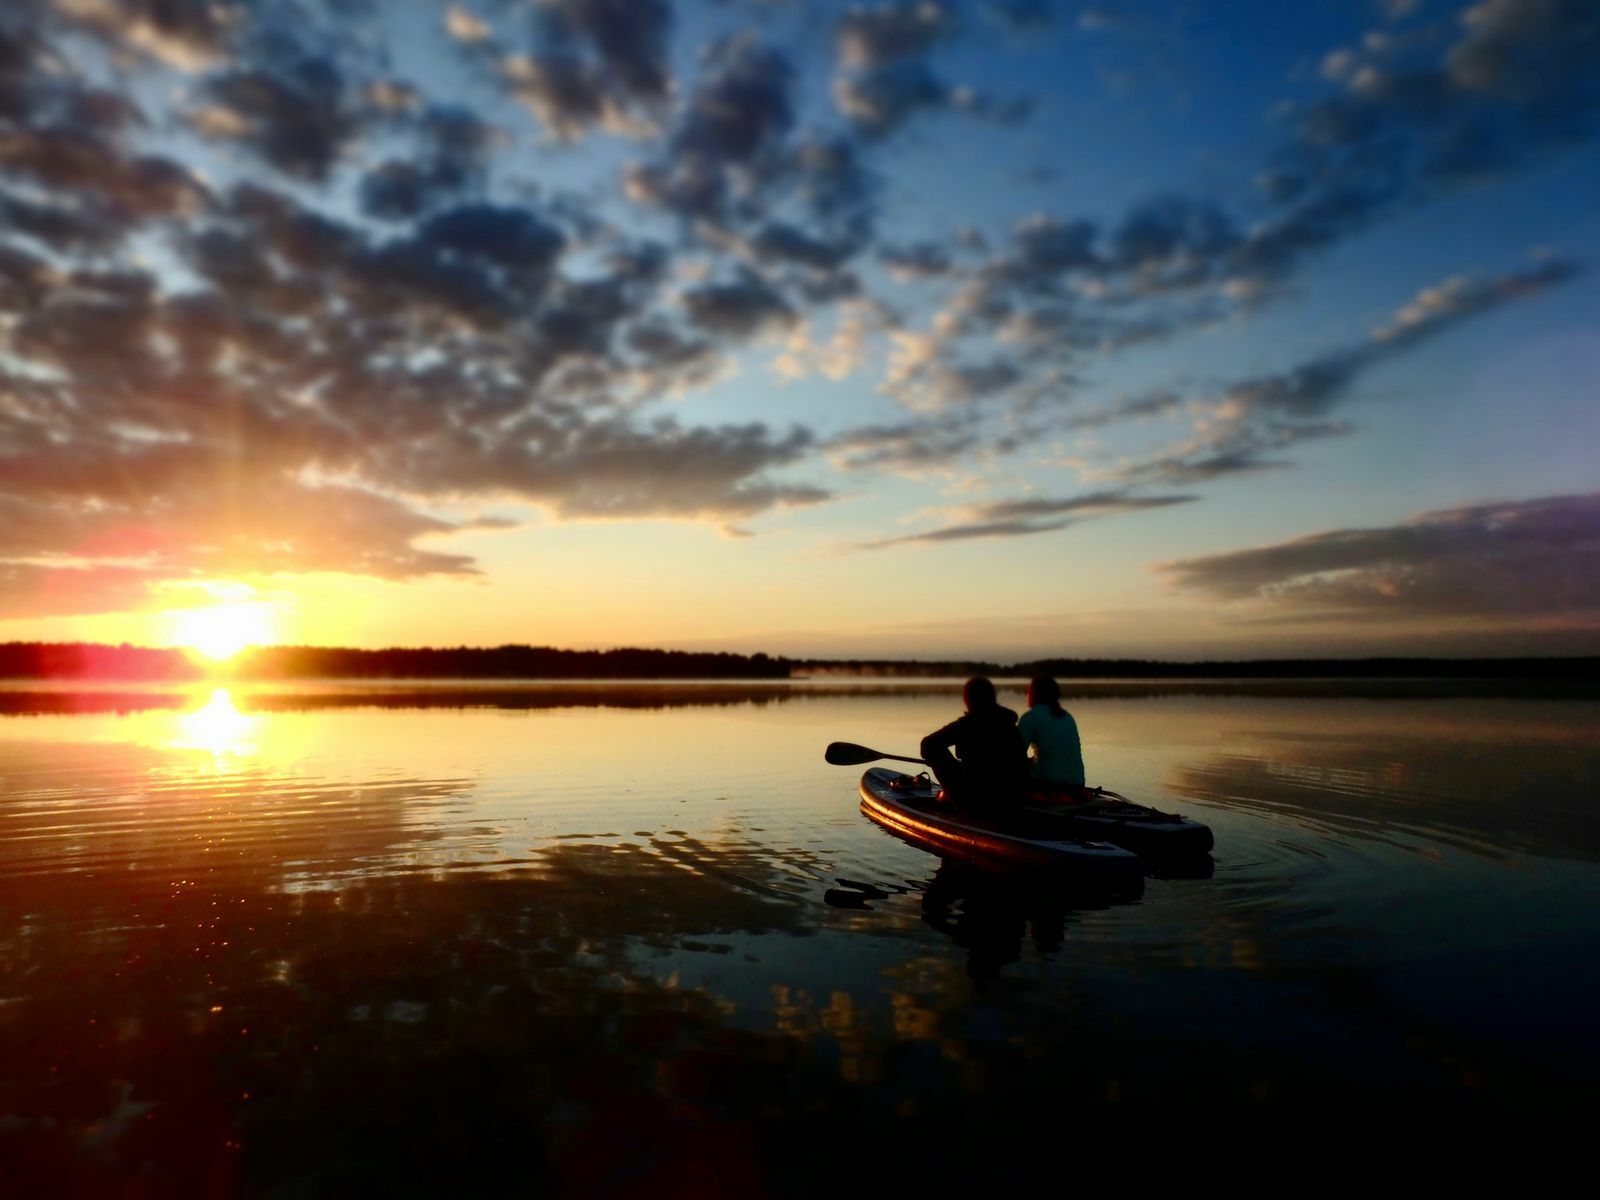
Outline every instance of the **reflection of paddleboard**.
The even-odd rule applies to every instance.
[[[1060,835],[1099,839],[1113,843],[1150,858],[1171,859],[1206,854],[1214,845],[1213,832],[1205,825],[1177,814],[1165,813],[1134,803],[1106,789],[1089,788],[1078,791],[1043,789],[1029,792],[1026,802],[1029,811],[1055,820]]]
[[[1088,841],[1075,834],[1063,834],[1055,814],[1020,810],[1013,819],[996,820],[963,812],[938,801],[936,784],[890,786],[897,781],[910,782],[910,777],[884,767],[866,770],[860,783],[861,809],[872,819],[914,844],[996,866],[1065,872],[1082,881],[1112,887],[1142,888],[1143,868],[1138,855],[1101,841]]]

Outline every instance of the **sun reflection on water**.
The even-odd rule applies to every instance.
[[[204,751],[219,759],[249,757],[257,751],[256,737],[262,718],[239,712],[226,688],[219,687],[212,691],[208,700],[202,707],[178,716],[175,722],[177,737],[169,743],[170,748]]]

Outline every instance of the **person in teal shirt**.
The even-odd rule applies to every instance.
[[[1040,675],[1031,681],[1027,697],[1029,708],[1021,717],[1017,729],[1032,753],[1032,778],[1037,782],[1080,788],[1085,786],[1085,772],[1078,729],[1074,719],[1060,704],[1060,691],[1056,679]]]

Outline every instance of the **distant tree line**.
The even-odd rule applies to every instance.
[[[1331,678],[1377,679],[1391,678],[1600,679],[1600,657],[1441,658],[1409,657],[1373,657],[1347,659],[1271,659],[1228,661],[1171,661],[1132,659],[1048,659],[1005,664],[968,660],[864,660],[800,659],[790,663],[795,674],[844,675],[871,677],[986,676],[1027,678],[1046,674],[1061,679],[1308,679]]]
[[[0,642],[0,678],[25,679],[114,679],[156,681],[193,679],[201,673],[194,663],[180,651],[120,644]]]
[[[225,664],[208,667],[181,650],[74,643],[13,643],[0,644],[0,678],[41,679],[184,681],[221,674],[242,679],[279,680],[316,678],[393,679],[781,679],[790,676],[789,662],[761,653],[751,655],[630,648],[599,650],[572,650],[514,645],[486,648],[394,648],[374,650],[299,646],[275,646],[247,649]]]
[[[1056,659],[1017,664],[1004,672],[1026,677],[1043,674],[1064,678],[1206,678],[1229,679],[1268,678],[1291,679],[1332,678],[1454,678],[1549,679],[1600,678],[1600,657],[1433,658],[1423,657],[1372,657],[1343,659],[1280,659],[1225,661],[1168,662],[1133,659]]]
[[[993,663],[968,660],[941,660],[801,659],[792,661],[791,665],[795,674],[811,676],[839,676],[892,678],[967,677],[975,675],[997,676],[1014,674],[1017,669]]]
[[[598,650],[569,650],[521,645],[507,645],[490,648],[395,648],[376,650],[289,646],[260,647],[242,652],[235,661],[237,673],[253,678],[512,679],[753,679],[788,678],[789,663],[766,654],[744,655],[725,652],[694,652],[637,648]]]
[[[967,660],[791,659],[767,655],[632,648],[573,650],[527,646],[362,649],[278,645],[248,649],[223,666],[205,666],[183,650],[83,643],[0,642],[0,678],[23,679],[182,681],[216,676],[266,680],[315,679],[777,679],[806,676],[907,678],[989,676],[1016,678],[1048,673],[1060,679],[1382,679],[1386,678],[1600,680],[1600,658],[1484,658],[1458,659],[1409,657],[1178,662],[1135,659],[1048,659],[1008,664]]]

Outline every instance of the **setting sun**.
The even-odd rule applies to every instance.
[[[249,646],[270,643],[276,639],[273,608],[265,602],[244,603],[226,603],[171,613],[174,641],[208,659],[219,662],[230,658]]]

